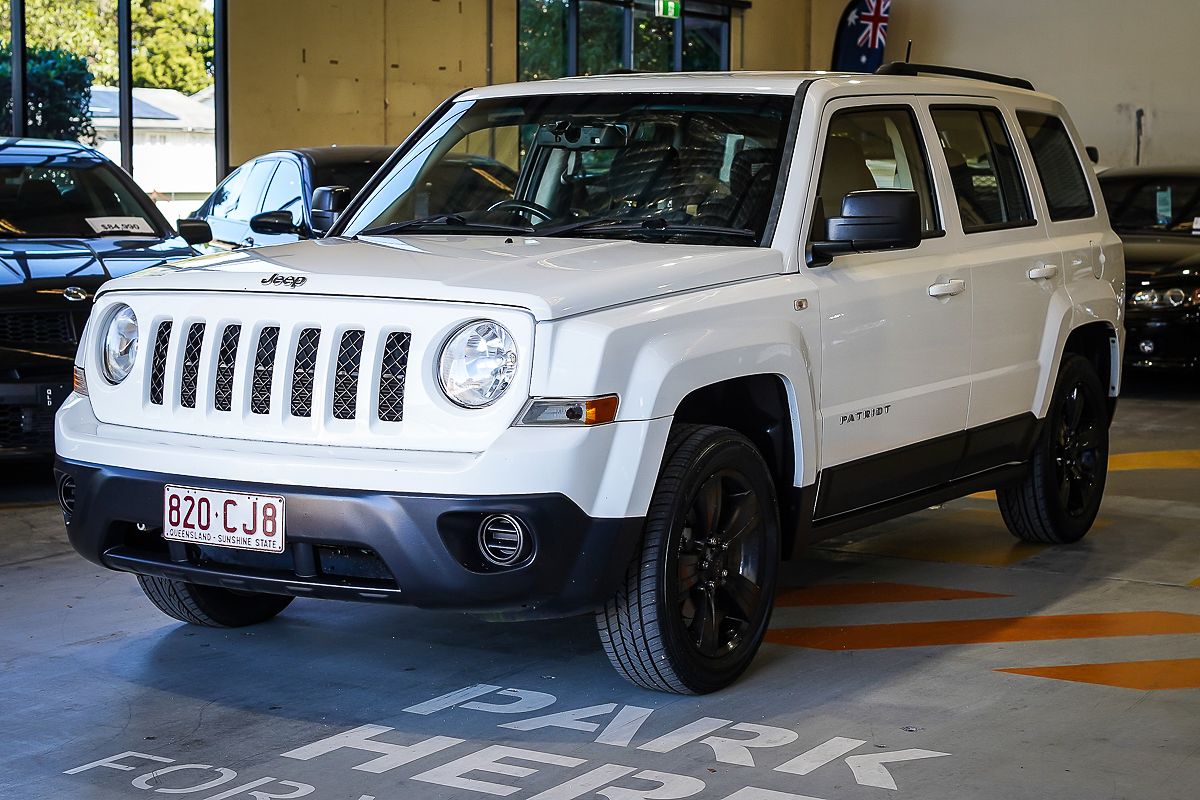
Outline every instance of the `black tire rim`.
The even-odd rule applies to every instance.
[[[1060,407],[1053,452],[1054,458],[1056,482],[1060,507],[1071,517],[1081,517],[1090,509],[1105,467],[1103,450],[1102,423],[1096,404],[1090,401],[1084,382],[1075,383],[1063,397]]]
[[[686,509],[677,549],[679,611],[685,638],[703,656],[710,658],[726,657],[752,638],[760,619],[764,600],[762,586],[766,541],[766,520],[759,497],[745,476],[734,470],[726,469],[714,473],[698,489]]]

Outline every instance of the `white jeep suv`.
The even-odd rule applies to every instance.
[[[900,64],[875,75],[803,73],[593,77],[471,89],[450,99],[403,144],[321,240],[208,256],[114,280],[103,287],[76,359],[76,391],[57,414],[57,478],[72,545],[93,562],[136,574],[152,603],[187,623],[233,627],[269,620],[297,596],[399,603],[512,617],[594,613],[603,647],[619,673],[640,686],[688,694],[725,687],[749,665],[768,625],[779,562],[811,541],[979,490],[996,489],[1007,526],[1025,541],[1075,542],[1089,530],[1101,501],[1123,343],[1123,257],[1076,133],[1060,103],[1018,80]]]

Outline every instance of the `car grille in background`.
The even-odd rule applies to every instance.
[[[158,405],[163,405],[165,385],[165,376],[167,356],[172,325],[172,321],[168,320],[160,323],[157,330],[152,359],[149,390],[149,398],[151,403]]]
[[[54,415],[53,410],[39,407],[25,407],[13,405],[0,405],[0,449],[20,449],[31,448],[40,449],[48,447],[53,444],[53,433]]]
[[[232,398],[236,358],[240,336],[241,326],[237,324],[230,324],[225,327],[222,335],[216,368],[214,392],[214,408],[219,411],[230,411],[232,406]]]
[[[227,413],[241,407],[256,415],[272,414],[272,391],[277,380],[283,382],[284,406],[275,413],[297,418],[312,418],[319,390],[329,404],[325,412],[336,420],[355,420],[370,408],[381,422],[402,422],[407,367],[412,335],[407,332],[387,332],[379,350],[367,348],[367,332],[361,329],[342,330],[333,347],[321,348],[321,337],[329,332],[317,327],[266,327],[249,336],[246,347],[241,346],[244,324],[225,324],[218,334],[205,338],[205,322],[189,322],[177,350],[170,349],[172,321],[166,320],[156,326],[152,350],[148,390],[149,402],[163,406],[170,375],[179,376],[178,403],[183,409],[205,408],[209,399],[213,410]],[[357,395],[362,380],[377,384],[377,395],[360,409]],[[212,376],[211,386],[201,379],[202,374]],[[249,390],[244,398],[237,390],[240,385]],[[372,353],[369,364],[363,358],[368,349]],[[287,357],[277,358],[281,346]]]
[[[65,311],[30,311],[0,310],[0,342],[7,344],[41,345],[50,344],[73,344],[77,342],[73,323],[70,314]]]
[[[263,329],[260,335],[253,368],[251,395],[251,411],[256,414],[269,414],[275,357],[279,336],[279,327],[268,327]]]
[[[316,364],[321,330],[316,328],[306,328],[301,332],[298,342],[292,375],[291,394],[291,415],[297,417],[311,417]]]
[[[356,415],[356,401],[358,382],[365,332],[361,330],[349,330],[343,333],[337,359],[335,377],[333,403],[333,416],[338,419],[354,419]]]
[[[403,420],[403,404],[407,363],[411,339],[411,335],[406,332],[393,332],[387,338],[384,349],[380,378],[377,409],[379,420],[387,422],[397,422]]]

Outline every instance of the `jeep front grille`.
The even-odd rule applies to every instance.
[[[0,343],[20,345],[75,344],[77,340],[70,313],[66,311],[26,311],[6,308],[0,311]]]
[[[333,330],[305,325],[281,328],[277,325],[249,329],[246,347],[241,346],[244,323],[224,323],[213,336],[205,337],[206,322],[184,321],[185,333],[175,349],[171,347],[172,320],[163,320],[155,326],[147,391],[149,404],[164,406],[168,394],[178,397],[178,408],[232,412],[241,407],[252,414],[307,419],[323,414],[335,420],[355,420],[372,410],[377,421],[395,423],[403,420],[406,373],[411,340],[410,332],[393,331],[380,334],[380,344],[368,348],[367,332],[361,328]],[[359,404],[360,383],[373,382],[376,393],[369,403]],[[282,392],[282,408],[273,406],[273,393]],[[322,340],[332,335],[333,345],[322,348]],[[177,376],[177,389],[171,375]]]

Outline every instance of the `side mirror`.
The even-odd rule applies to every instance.
[[[1098,165],[1100,162],[1100,152],[1098,147],[1089,145],[1085,147],[1085,152],[1088,158],[1093,164]]]
[[[190,245],[197,245],[207,243],[214,239],[210,226],[206,221],[201,219],[184,218],[177,220],[176,228],[181,238]]]
[[[843,197],[841,216],[828,219],[826,223],[826,236],[824,241],[814,241],[811,245],[811,266],[825,266],[834,256],[852,253],[917,247],[922,239],[922,220],[919,197],[915,191],[883,189],[852,192]]]
[[[294,223],[291,212],[285,211],[263,212],[252,217],[250,221],[250,227],[253,232],[268,235],[293,234],[302,234],[302,230]]]
[[[339,185],[318,187],[314,189],[311,212],[312,226],[315,232],[324,233],[332,227],[338,216],[347,207],[352,196],[351,187]]]

